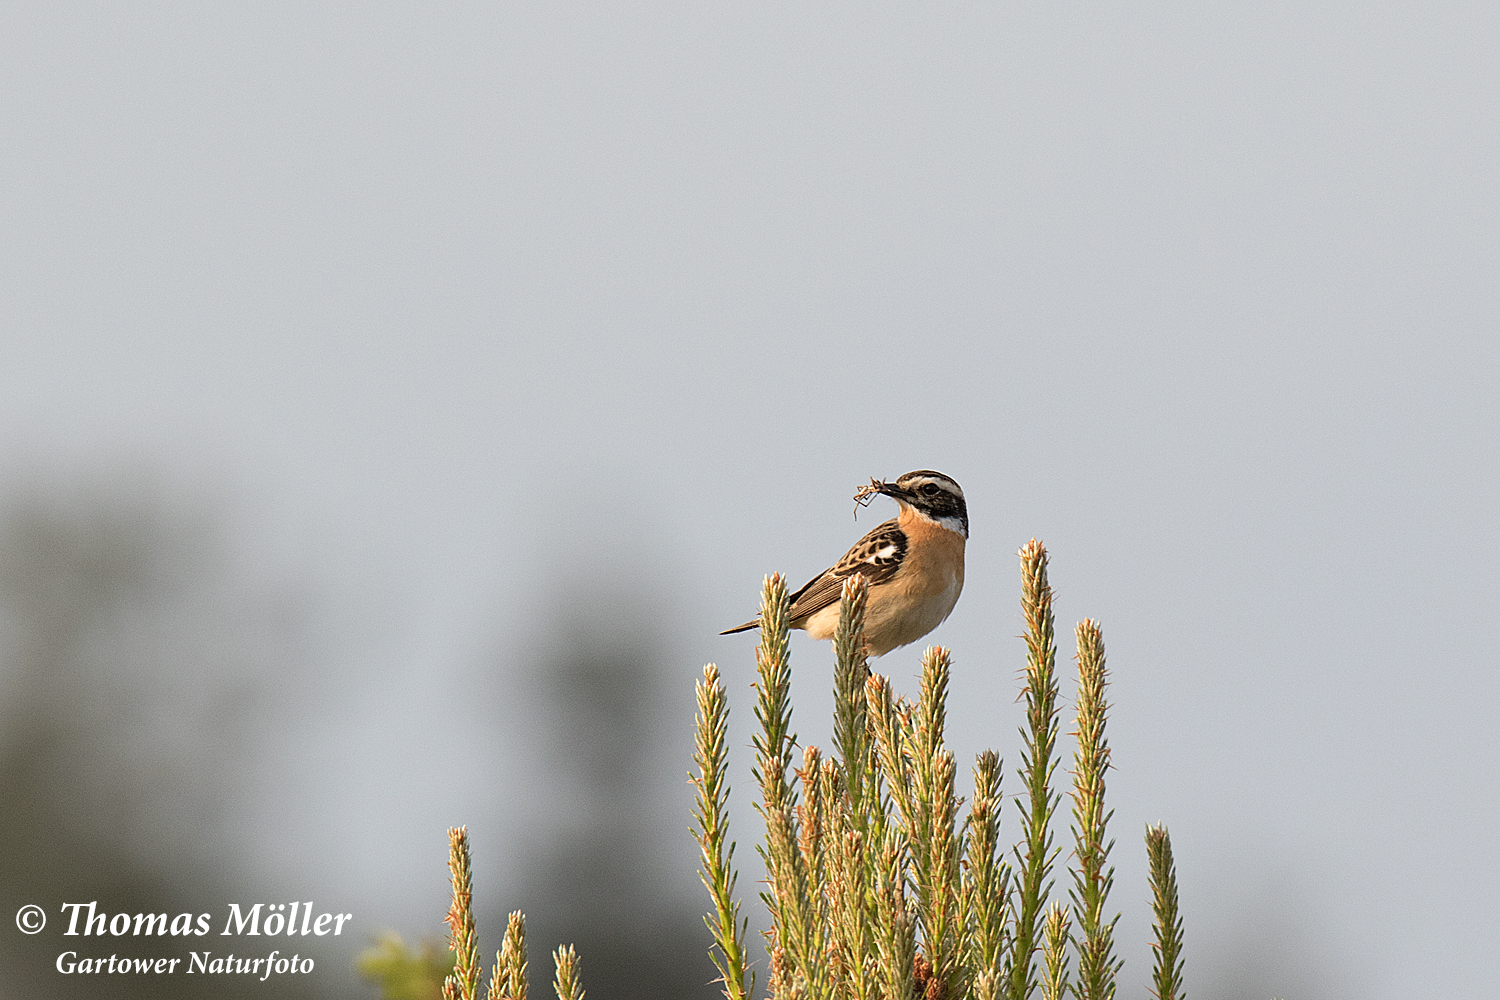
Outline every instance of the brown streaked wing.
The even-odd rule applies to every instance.
[[[844,580],[857,573],[864,575],[868,586],[874,586],[891,578],[898,570],[907,548],[907,538],[895,518],[878,526],[856,543],[835,566],[814,578],[792,595],[789,620],[794,621],[815,613],[839,601]]]

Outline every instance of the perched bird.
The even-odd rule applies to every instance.
[[[899,505],[899,516],[876,527],[850,549],[833,567],[816,576],[790,597],[789,624],[819,640],[832,638],[838,625],[842,585],[847,578],[862,573],[868,586],[864,628],[866,655],[876,657],[925,636],[949,616],[959,597],[964,581],[964,551],[969,528],[964,493],[953,479],[936,471],[920,470],[905,474],[894,482],[873,480],[854,495],[861,507],[879,494],[894,498]],[[736,633],[760,626],[758,618],[720,634]]]

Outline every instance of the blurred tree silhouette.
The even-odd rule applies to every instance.
[[[689,793],[685,778],[691,758],[691,680],[684,679],[681,692],[669,690],[666,645],[653,626],[660,604],[641,592],[639,579],[597,573],[586,583],[575,580],[557,590],[550,608],[551,625],[542,629],[529,701],[539,705],[525,725],[536,751],[529,758],[550,768],[536,784],[532,804],[540,825],[514,907],[526,910],[533,988],[542,989],[551,971],[546,955],[559,943],[575,943],[582,965],[582,982],[592,1000],[707,998],[720,994],[710,983],[717,975],[710,961],[693,845],[688,833]],[[504,928],[504,913],[498,910],[485,916],[484,927]]]
[[[87,995],[102,997],[266,996],[266,986],[246,976],[124,975],[89,976],[85,983],[53,970],[56,954],[71,947],[86,955],[186,956],[190,948],[221,950],[219,941],[157,937],[61,938],[61,903],[96,900],[105,912],[212,912],[216,924],[225,902],[244,893],[229,873],[240,858],[223,856],[226,815],[243,777],[250,728],[264,721],[262,692],[276,664],[285,662],[287,630],[235,577],[216,522],[204,506],[178,507],[128,481],[82,488],[36,486],[10,499],[0,511],[0,862],[0,910],[9,918],[24,903],[47,909],[48,928],[34,937],[0,934],[0,995],[39,998]],[[313,975],[277,984],[278,997],[325,996],[339,977]]]

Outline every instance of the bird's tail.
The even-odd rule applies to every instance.
[[[724,631],[718,634],[723,635],[733,634],[760,627],[760,619],[758,618],[741,625]]]

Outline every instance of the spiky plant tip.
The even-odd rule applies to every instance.
[[[452,888],[450,908],[445,918],[450,930],[450,936],[462,934],[466,916],[470,906],[472,890],[468,851],[466,827],[455,827],[448,830],[450,841],[450,854],[448,863]]]
[[[1070,988],[1077,991],[1077,985],[1069,986],[1069,963],[1067,947],[1070,939],[1070,923],[1067,909],[1054,902],[1047,910],[1043,934],[1043,965],[1042,992],[1043,1000],[1065,1000]]]
[[[526,975],[527,965],[524,922],[524,915],[519,911],[513,911],[508,915],[507,926],[501,948],[498,953],[489,988],[488,1000],[527,1000],[527,984]]]
[[[1013,1000],[1027,1000],[1036,985],[1035,953],[1039,945],[1037,924],[1043,917],[1042,908],[1050,890],[1050,874],[1057,851],[1053,848],[1050,823],[1058,798],[1050,783],[1057,763],[1053,756],[1058,730],[1057,726],[1054,626],[1051,588],[1047,581],[1047,552],[1041,543],[1033,538],[1020,552],[1022,583],[1022,609],[1026,624],[1027,659],[1024,696],[1027,709],[1027,727],[1021,731],[1024,742],[1020,775],[1026,788],[1024,799],[1016,799],[1023,823],[1023,842],[1014,849],[1018,867],[1013,929],[1011,939],[1009,993]]]
[[[867,703],[865,685],[870,673],[863,638],[863,625],[868,589],[864,575],[856,574],[844,582],[841,598],[839,622],[834,641],[836,663],[834,692],[835,710],[833,741],[843,764],[851,812],[863,823],[865,787],[869,780]]]
[[[900,823],[887,828],[885,876],[893,888],[909,878],[903,871],[908,863],[915,894],[915,922],[897,914],[892,901],[883,906],[882,933],[888,942],[882,949],[888,969],[887,992],[895,988],[895,956],[905,951],[905,926],[913,923],[921,928],[926,960],[942,994],[959,992],[965,976],[958,957],[964,929],[962,910],[961,843],[957,828],[957,801],[954,791],[955,766],[952,756],[941,743],[948,662],[945,651],[934,647],[925,658],[921,700],[914,711],[894,699],[888,679],[872,674],[867,684],[868,712],[881,772],[899,814]]]
[[[784,579],[779,573],[767,578],[763,591],[761,641],[757,651],[757,702],[755,712],[760,728],[751,741],[757,751],[756,776],[761,785],[764,810],[774,811],[791,806],[791,790],[786,774],[795,737],[791,732],[790,677],[787,612],[789,603]]]
[[[554,989],[558,1000],[583,1000],[585,994],[579,973],[580,963],[572,944],[558,947],[553,954],[555,968]]]
[[[1032,538],[1020,549],[1018,553],[1023,569],[1023,586],[1031,584],[1039,575],[1045,583],[1046,566],[1048,559],[1047,551],[1043,542],[1036,538]]]
[[[916,814],[906,748],[908,727],[902,717],[899,705],[895,699],[888,679],[881,675],[872,673],[866,684],[867,708],[870,729],[874,737],[874,749],[880,773],[895,805],[909,827]]]
[[[776,574],[768,578],[763,592],[761,645],[757,652],[756,713],[760,728],[751,741],[756,752],[755,775],[761,787],[761,802],[756,805],[766,822],[766,840],[760,852],[766,863],[767,889],[762,895],[772,913],[770,936],[785,948],[799,976],[813,983],[819,982],[822,963],[822,925],[818,898],[810,894],[808,868],[799,849],[800,841],[797,800],[794,783],[788,777],[795,737],[791,732],[790,671],[787,636],[789,603],[784,578]]]
[[[452,901],[446,921],[450,929],[450,947],[455,957],[454,970],[444,982],[445,996],[451,983],[457,1000],[476,1000],[481,974],[475,925],[472,909],[472,879],[469,844],[466,827],[449,828],[450,848],[449,866],[452,884]]]
[[[821,752],[816,745],[804,747],[802,766],[796,769],[795,774],[802,791],[800,804],[796,810],[799,828],[799,849],[802,855],[804,868],[813,884],[819,883],[822,867],[822,840],[826,822],[827,801],[824,794],[825,788],[820,782],[822,759]]]
[[[868,594],[868,584],[863,574],[856,573],[844,580],[841,591],[839,623],[835,633],[834,646],[836,658],[863,661],[867,660],[863,639],[863,627]]]
[[[694,836],[700,846],[700,877],[711,896],[715,909],[704,918],[712,933],[717,951],[711,955],[724,985],[726,1000],[746,1000],[746,957],[744,947],[745,924],[741,921],[738,901],[733,898],[737,875],[733,867],[734,842],[728,840],[727,725],[728,710],[726,694],[716,666],[708,663],[697,686],[698,713],[695,744],[695,759],[700,772],[690,780],[696,789]]]
[[[949,650],[940,646],[930,646],[924,652],[917,710],[919,735],[924,745],[923,749],[929,753],[943,742],[946,718],[946,698],[951,672],[951,659]]]
[[[974,995],[981,1000],[992,1000],[998,996],[1004,979],[1002,966],[1008,938],[1007,928],[1009,893],[1008,866],[1001,860],[999,851],[1001,762],[993,749],[980,754],[974,767],[974,794],[965,826],[966,865],[963,873],[966,908],[971,928],[967,938],[967,964],[974,972]]]
[[[1022,608],[1028,625],[1036,622],[1043,637],[1049,641],[1052,637],[1051,623],[1043,621],[1050,618],[1053,593],[1048,581],[1048,554],[1044,545],[1037,539],[1031,539],[1019,552],[1022,576]]]
[[[759,621],[761,634],[758,655],[765,655],[778,659],[786,648],[789,627],[788,614],[790,606],[785,576],[779,573],[773,573],[765,578],[763,583]]]
[[[1161,1000],[1185,1000],[1186,994],[1183,984],[1184,963],[1180,956],[1183,944],[1183,927],[1178,907],[1177,885],[1169,833],[1164,825],[1148,825],[1145,836],[1149,863],[1149,877],[1153,895],[1154,935],[1152,946],[1155,958],[1152,995]]]
[[[925,961],[937,986],[922,987],[947,995],[960,993],[967,975],[961,963],[960,949],[967,922],[963,912],[962,843],[957,817],[959,801],[955,792],[956,765],[943,742],[949,658],[943,647],[931,647],[925,652],[918,705],[907,713],[891,702],[888,682],[881,680],[878,698],[871,701],[880,755],[901,814],[901,834],[908,848]]]
[[[1074,991],[1079,1000],[1109,1000],[1114,996],[1120,961],[1114,956],[1112,934],[1118,915],[1106,921],[1103,911],[1113,883],[1114,869],[1106,864],[1114,843],[1105,839],[1110,812],[1105,807],[1105,774],[1111,764],[1106,732],[1108,706],[1105,697],[1107,673],[1102,629],[1089,618],[1076,627],[1078,682],[1075,729],[1076,745],[1073,775],[1074,858],[1072,897],[1078,933],[1078,973]]]
[[[1055,662],[1055,632],[1052,605],[1053,594],[1047,578],[1047,552],[1040,542],[1034,539],[1021,550],[1022,588],[1022,611],[1026,625],[1027,659],[1025,673],[1027,688],[1025,694],[1034,729],[1036,725],[1035,713],[1054,706],[1056,695]]]
[[[793,975],[786,949],[773,943],[769,950],[770,964],[770,987],[772,997],[778,1000],[791,997],[793,993]]]

